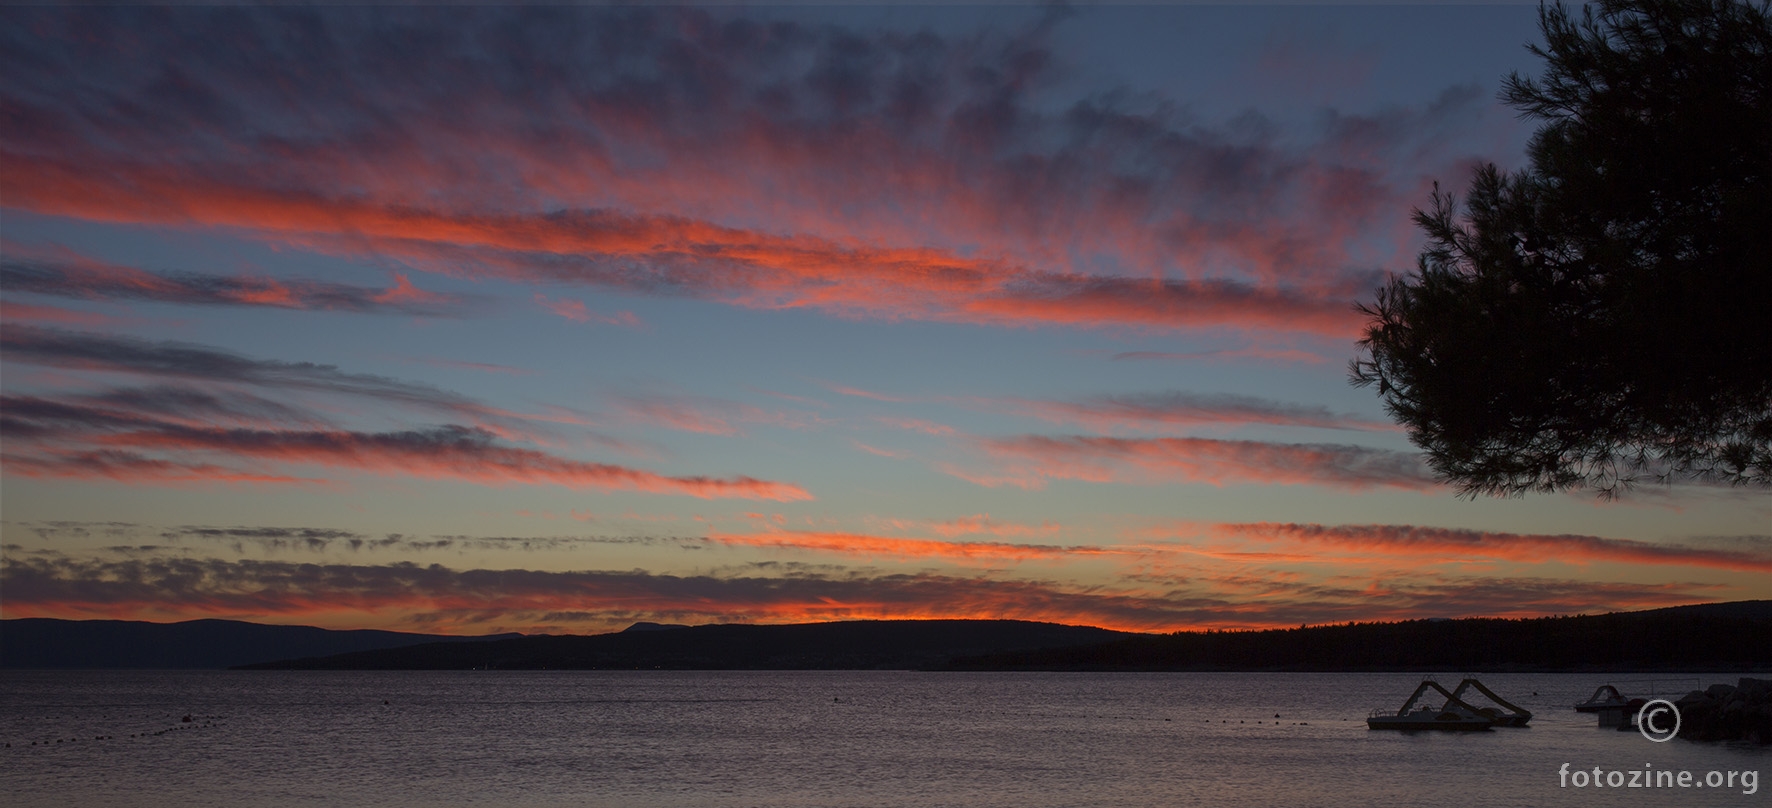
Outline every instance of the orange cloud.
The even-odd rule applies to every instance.
[[[1242,599],[1164,588],[1083,586],[1058,582],[944,575],[798,572],[790,575],[683,576],[635,571],[456,570],[441,565],[316,563],[154,556],[108,559],[9,552],[0,563],[9,616],[169,620],[209,616],[304,623],[470,632],[503,630],[612,631],[635,621],[788,623],[831,620],[959,618],[1037,620],[1140,631],[1293,626],[1307,622],[1474,615],[1529,616],[1652,607],[1703,600],[1704,586],[1689,584],[1620,584],[1534,579],[1455,579],[1395,583],[1365,589],[1308,587],[1272,590],[1273,597]]]

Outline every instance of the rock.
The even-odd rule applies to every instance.
[[[1713,685],[1704,691],[1694,691],[1675,702],[1681,713],[1680,736],[1693,740],[1714,741],[1733,741],[1744,740],[1759,744],[1772,744],[1772,682],[1744,677],[1737,686]]]

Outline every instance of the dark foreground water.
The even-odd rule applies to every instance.
[[[1537,714],[1531,728],[1464,734],[1374,732],[1363,723],[1370,708],[1397,706],[1421,677],[1389,674],[1025,674],[877,672],[11,672],[0,672],[0,777],[0,801],[10,806],[425,806],[1242,806],[1732,806],[1772,804],[1772,750],[1738,745],[1651,743],[1637,734],[1595,729],[1595,719],[1569,709],[1605,679],[1591,675],[1489,675],[1483,681]],[[1628,788],[1631,770],[1643,770],[1736,774],[1733,787]],[[1561,764],[1577,770],[1621,771],[1626,788],[1559,786]],[[1754,772],[1756,792],[1746,795],[1742,772]]]

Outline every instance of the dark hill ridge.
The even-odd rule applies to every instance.
[[[584,636],[537,636],[475,644],[433,644],[245,666],[256,669],[390,669],[413,670],[483,669],[639,669],[711,670],[917,669],[942,666],[953,657],[1087,645],[1135,635],[1098,628],[1009,620],[905,620],[776,625],[711,625]]]
[[[1772,601],[1745,601],[1588,616],[1509,619],[1477,618],[1335,625],[1269,631],[1203,632],[1135,636],[1093,646],[958,657],[945,668],[952,670],[1309,671],[1439,671],[1504,670],[1527,671],[1772,671]]]
[[[1272,631],[1133,634],[1086,627],[1004,620],[873,621],[769,626],[739,625],[681,626],[638,623],[625,632],[591,636],[532,636],[456,637],[377,631],[341,631],[208,620],[169,624],[118,621],[0,620],[0,668],[212,668],[228,666],[283,669],[780,669],[1453,671],[1504,670],[1772,671],[1772,601],[1744,601],[1605,615],[1522,620],[1466,619],[1337,625]]]
[[[1687,605],[1642,611],[1634,614],[1657,615],[1699,615],[1715,617],[1726,617],[1772,619],[1772,600],[1751,600],[1728,602]]]
[[[452,643],[523,636],[517,634],[465,637],[370,630],[331,630],[305,626],[266,625],[239,621],[206,619],[164,624],[139,621],[103,620],[76,621],[42,618],[0,619],[0,669],[216,669],[287,658],[392,648],[423,643]]]

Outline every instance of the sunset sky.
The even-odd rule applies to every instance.
[[[1437,484],[1371,392],[1346,382],[1362,318],[1353,309],[1391,272],[1409,271],[1422,240],[1408,220],[1436,181],[1461,190],[1480,159],[1518,168],[1531,127],[1494,99],[1508,71],[1538,72],[1536,6],[1133,6],[1113,7],[465,8],[7,8],[0,11],[0,262],[5,617],[241,620],[459,633],[613,631],[638,620],[691,623],[947,617],[1031,619],[1149,631],[1435,617],[1570,614],[1772,596],[1772,494],[1686,483],[1601,501],[1590,492],[1470,501]]]

